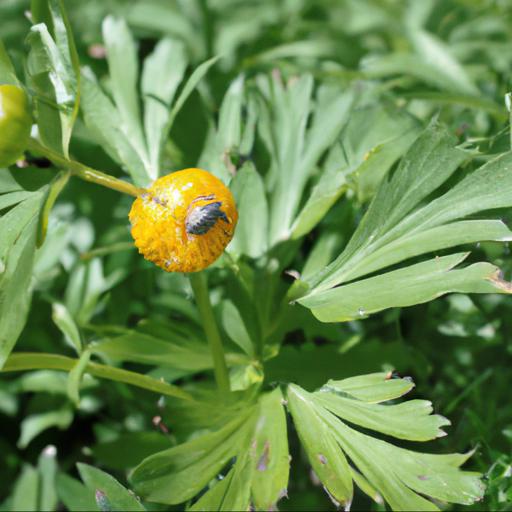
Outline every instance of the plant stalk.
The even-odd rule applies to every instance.
[[[203,272],[190,273],[190,280],[194,294],[196,303],[203,323],[203,327],[209,344],[213,360],[215,380],[220,391],[230,391],[230,385],[228,371],[222,342],[213,311],[209,296],[206,274]]]
[[[86,181],[95,183],[108,188],[136,197],[144,193],[145,189],[137,187],[134,185],[97,170],[75,161],[68,159],[40,143],[32,137],[29,141],[28,150],[42,155],[47,158],[59,167],[70,171],[71,175],[76,176]]]
[[[85,367],[85,372],[97,377],[131,385],[161,394],[187,400],[192,400],[192,396],[178,387],[142,374],[89,361]],[[54,354],[40,353],[28,353],[18,352],[10,355],[4,365],[0,372],[6,372],[23,371],[41,369],[50,369],[70,372],[80,360],[68,357]]]

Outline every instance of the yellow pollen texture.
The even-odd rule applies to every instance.
[[[172,173],[158,179],[140,196],[134,201],[129,216],[132,227],[131,231],[136,246],[145,259],[151,261],[168,272],[197,272],[211,265],[221,254],[233,236],[238,217],[235,202],[229,189],[217,178],[205,170],[191,168]],[[195,234],[187,233],[186,224],[187,218],[194,209],[220,201],[219,211],[224,213],[227,220],[219,217],[211,227],[203,234]]]

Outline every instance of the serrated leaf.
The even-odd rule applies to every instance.
[[[78,463],[77,468],[81,478],[89,489],[97,493],[99,491],[106,497],[113,511],[142,511],[146,510],[134,494],[129,491],[110,475],[99,469],[87,464]]]

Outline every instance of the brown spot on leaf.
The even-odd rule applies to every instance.
[[[267,469],[269,460],[269,456],[270,446],[268,441],[266,441],[264,445],[263,452],[261,456],[258,461],[257,468],[258,471],[264,471]]]
[[[503,277],[502,270],[498,269],[488,278],[492,283],[493,285],[507,293],[512,293],[512,283],[505,280]]]

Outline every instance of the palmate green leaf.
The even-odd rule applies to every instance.
[[[39,214],[44,199],[45,189],[34,192],[26,199],[15,206],[0,218],[0,231],[2,235],[0,242],[0,368],[3,366],[24,326],[29,310],[31,298],[31,280],[38,229]]]
[[[85,69],[82,74],[83,90],[82,108],[86,125],[90,130],[92,137],[130,174],[136,185],[144,187],[159,176],[162,149],[176,116],[208,70],[219,58],[214,57],[198,66],[185,83],[178,97],[173,101],[178,87],[183,77],[188,62],[182,44],[174,39],[164,39],[157,44],[154,51],[145,59],[141,76],[139,72],[136,43],[125,19],[108,16],[103,22],[103,35],[105,42],[109,67],[108,88],[112,95],[112,100],[103,91],[91,70]],[[139,96],[139,79],[144,110],[142,113]]]
[[[146,510],[137,497],[118,482],[115,478],[101,470],[90,465],[82,463],[78,463],[77,468],[81,478],[87,487],[96,493],[96,500],[99,501],[98,496],[98,492],[102,493],[101,497],[105,498],[112,511],[142,511]]]
[[[257,403],[244,409],[220,429],[203,435],[185,443],[148,457],[132,473],[131,480],[137,491],[148,500],[168,504],[177,504],[193,498],[209,483],[210,489],[192,506],[192,510],[247,510],[251,503],[257,510],[271,510],[286,493],[288,483],[289,459],[285,416],[281,391],[277,389],[270,393],[263,394]],[[221,480],[215,480],[227,465],[229,470]],[[236,460],[231,467],[228,463],[234,456]]]
[[[483,488],[479,474],[458,470],[470,455],[457,454],[439,455],[420,453],[397,447],[390,443],[359,432],[354,427],[359,426],[401,438],[427,441],[439,436],[438,426],[447,421],[438,416],[429,416],[432,408],[421,401],[415,400],[394,405],[380,405],[376,402],[399,396],[412,387],[409,379],[390,379],[388,374],[383,373],[357,377],[338,382],[338,386],[327,386],[314,393],[309,393],[295,385],[289,385],[287,393],[289,408],[311,464],[331,497],[345,505],[351,505],[352,493],[334,495],[333,490],[340,492],[335,486],[344,481],[350,491],[353,480],[366,493],[380,501],[381,495],[393,510],[440,510],[437,506],[426,498],[455,503],[471,504],[482,498]],[[346,469],[339,465],[340,456],[346,462]],[[358,390],[363,390],[363,400],[356,397]],[[340,388],[355,390],[354,396]],[[401,423],[403,428],[396,430],[392,427]],[[370,396],[372,387],[376,393],[375,397]],[[354,408],[360,411],[354,416]]]
[[[260,104],[260,117],[258,129],[272,157],[272,163],[266,178],[266,187],[270,192],[269,240],[271,245],[290,238],[292,226],[307,183],[314,173],[319,159],[334,141],[346,122],[355,99],[355,91],[350,89],[343,91],[334,86],[322,86],[317,89],[315,109],[312,115],[313,78],[307,74],[291,82],[285,87],[278,76],[274,75],[273,80],[267,81],[261,76],[259,80],[259,88],[264,99]]]
[[[512,174],[507,171],[512,164],[512,153],[502,154],[471,173],[445,193],[423,205],[424,199],[437,191],[467,157],[467,152],[454,146],[455,140],[443,129],[431,124],[407,152],[392,177],[383,181],[367,212],[345,249],[330,265],[307,277],[297,290],[306,289],[299,301],[313,310],[315,315],[324,321],[342,321],[359,317],[391,307],[407,306],[430,300],[449,292],[458,291],[469,293],[510,293],[511,287],[499,277],[499,269],[489,264],[479,263],[463,269],[452,269],[466,257],[457,255],[430,260],[365,279],[359,278],[412,257],[462,244],[483,241],[509,241],[512,233],[502,222],[494,220],[462,220],[467,216],[482,211],[511,205]]]
[[[39,134],[43,142],[50,148],[67,157],[71,135],[78,112],[80,100],[80,84],[79,61],[70,25],[63,4],[61,0],[32,0],[31,6],[34,23],[28,37],[30,48],[27,65],[30,82],[37,95],[35,101]]]

